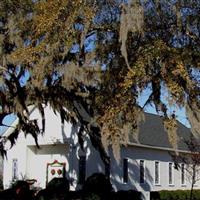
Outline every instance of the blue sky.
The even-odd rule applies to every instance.
[[[12,123],[16,118],[14,114],[13,114],[6,116],[3,121],[4,124],[9,126],[11,123],[12,125]],[[2,126],[0,126],[0,133],[3,133],[7,128],[8,127]]]
[[[181,122],[184,125],[189,128],[191,127],[187,118],[186,113],[185,107],[178,107],[178,106],[174,104],[175,105],[169,105],[167,102],[166,98],[170,97],[167,91],[164,87],[162,87],[162,91],[161,98],[163,102],[167,104],[168,112],[168,114],[173,114],[173,113],[177,116],[177,120]],[[150,89],[148,88],[143,91],[138,99],[138,102],[141,107],[143,107],[143,106],[147,100],[150,94]],[[149,105],[145,106],[144,111],[150,113],[157,114],[155,107],[152,103],[151,105]]]

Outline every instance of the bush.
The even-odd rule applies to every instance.
[[[178,190],[172,191],[162,190],[164,191],[155,192],[151,192],[150,199],[153,200],[189,200],[190,198],[190,190]],[[193,190],[193,200],[200,200],[200,190]]]
[[[1,192],[0,193],[0,199],[3,200],[15,200],[16,199],[16,195],[13,189],[7,189]]]
[[[112,199],[115,200],[140,200],[141,198],[141,193],[137,191],[131,190],[126,191],[122,190],[119,191],[114,193],[113,192]]]
[[[82,195],[82,191],[80,190],[76,190],[78,191],[69,191],[67,200],[69,199],[70,200],[80,200]]]
[[[69,180],[68,182],[67,178],[54,178],[47,184],[46,189],[51,190],[55,190],[61,192],[59,191],[68,192],[69,190]]]
[[[94,173],[94,174],[87,178],[87,179],[84,184],[82,189],[83,191],[83,199],[85,200],[92,199],[96,198],[96,200],[99,199],[103,200],[107,198],[108,199],[109,199],[108,197],[113,189],[109,179],[103,174],[101,173]]]
[[[36,200],[57,200],[55,199],[61,200],[68,199],[69,189],[69,181],[65,178],[53,178],[47,185],[46,189],[39,191],[39,192],[36,197]]]
[[[195,200],[199,200],[200,198],[200,190],[194,190],[193,193],[193,199]]]
[[[0,199],[3,200],[29,200],[33,199],[33,194],[31,190],[30,189],[29,184],[25,181],[15,181],[17,182],[13,183],[11,188],[3,191],[0,194]]]
[[[86,200],[100,200],[103,198],[101,197],[97,194],[93,193],[92,193],[88,195],[83,199]]]

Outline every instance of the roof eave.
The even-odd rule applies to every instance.
[[[168,152],[170,151],[171,152],[186,153],[190,153],[190,151],[177,149],[170,148],[164,147],[159,147],[148,145],[147,145],[136,143],[129,142],[128,145],[130,146],[134,146],[143,148],[147,148],[155,150],[169,151]]]

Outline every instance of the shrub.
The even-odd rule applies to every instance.
[[[103,174],[101,173],[94,173],[94,174],[87,178],[87,179],[84,184],[82,189],[83,191],[83,199],[93,198],[91,196],[92,193],[94,197],[96,194],[96,198],[99,197],[99,199],[103,199],[102,200],[106,198],[109,199],[108,197],[113,189],[109,179]]]
[[[89,194],[83,199],[86,200],[101,200],[102,196],[101,198],[98,194],[92,193],[90,194]]]
[[[69,189],[69,181],[65,178],[53,178],[47,185],[46,189],[42,190],[37,194],[36,199],[37,200],[61,200],[68,199]]]
[[[141,198],[141,193],[137,191],[131,190],[126,191],[122,190],[119,191],[114,194],[114,195],[113,199],[116,200],[140,200]]]
[[[0,194],[0,199],[3,200],[29,200],[33,199],[33,194],[31,190],[30,189],[29,184],[25,181],[15,181],[17,182],[13,183],[11,188],[3,191]]]
[[[78,191],[69,191],[68,196],[69,197],[65,200],[71,199],[69,200],[80,200],[82,195],[82,191],[80,190],[76,190]]]
[[[16,196],[16,195],[13,189],[7,189],[1,192],[0,193],[0,199],[3,200],[15,200]]]
[[[30,191],[30,187],[29,185],[26,181],[20,180],[18,181],[16,181],[13,185],[12,189],[15,191],[16,195],[16,199],[22,200],[33,199],[33,194],[31,190]]]
[[[195,200],[199,200],[200,198],[200,190],[194,190],[193,193],[193,199]]]
[[[162,190],[164,191],[155,192],[151,192],[151,200],[189,200],[190,198],[190,190],[178,190],[172,191]],[[200,200],[200,190],[193,190],[193,200]]]
[[[150,199],[153,200],[159,200],[160,198],[159,192],[155,191],[151,191],[153,192],[150,192]]]
[[[68,192],[69,190],[69,180],[68,182],[67,178],[54,178],[47,184],[46,189],[51,190],[55,190],[60,192],[61,191]]]

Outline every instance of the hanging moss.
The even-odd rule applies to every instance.
[[[187,102],[186,107],[186,113],[189,121],[191,125],[191,130],[194,136],[198,139],[200,136],[199,132],[200,128],[200,112],[199,108],[196,103],[188,104]]]
[[[121,52],[125,59],[127,66],[129,66],[128,56],[127,49],[127,41],[128,33],[131,32],[135,33],[136,32],[143,33],[144,23],[144,10],[143,8],[138,1],[133,0],[128,3],[128,5],[122,4],[121,7],[120,26],[119,36],[119,40],[121,43]]]

